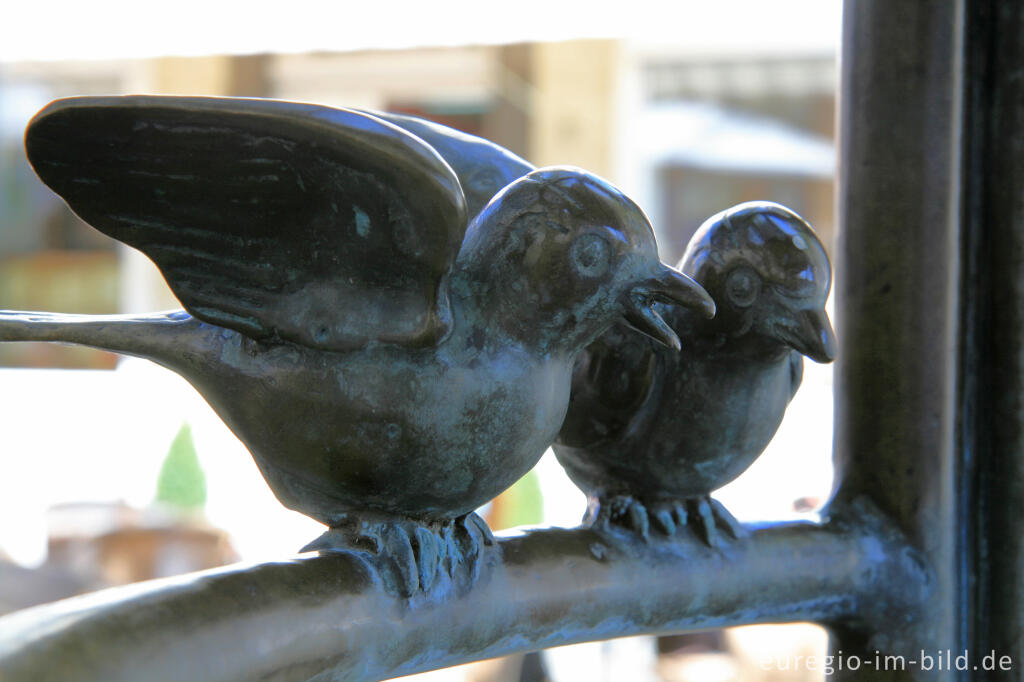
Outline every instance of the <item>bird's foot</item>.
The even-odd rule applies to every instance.
[[[651,521],[647,508],[637,499],[629,495],[615,495],[605,498],[593,497],[589,499],[587,513],[583,520],[584,525],[601,530],[609,530],[613,527],[624,528],[638,535],[646,541],[649,537]]]
[[[739,521],[718,501],[709,496],[703,496],[685,501],[689,517],[692,521],[691,525],[696,535],[706,544],[711,547],[720,548],[726,545],[728,541],[725,536],[732,540],[740,539],[747,536],[747,531]]]
[[[483,520],[472,512],[452,520],[426,522],[400,517],[368,515],[350,516],[304,547],[301,551],[346,551],[360,553],[373,565],[387,590],[405,597],[428,592],[443,585],[461,590],[475,583],[484,565],[488,548],[495,546],[494,536]]]
[[[688,525],[691,515],[683,501],[659,501],[648,504],[648,508],[654,525],[660,532],[669,537],[674,536],[677,530]]]
[[[592,497],[589,502],[584,524],[603,530],[613,527],[624,528],[638,535],[646,541],[650,538],[652,529],[661,534],[671,538],[680,529],[688,526],[709,547],[722,547],[727,543],[726,537],[736,540],[746,536],[747,531],[720,502],[708,496],[683,500],[659,500],[645,503],[630,495],[616,495],[604,498]]]

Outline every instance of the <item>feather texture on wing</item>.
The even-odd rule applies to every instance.
[[[466,204],[458,179],[445,161],[424,141],[374,116],[350,110],[267,100],[133,96],[65,99],[52,103],[33,120],[25,136],[28,156],[37,173],[84,220],[105,233],[145,252],[157,265],[186,309],[198,318],[262,340],[285,340],[324,350],[346,351],[374,340],[413,346],[428,345],[444,334],[448,320],[446,282],[466,228]]]

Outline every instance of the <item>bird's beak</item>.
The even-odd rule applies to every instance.
[[[835,335],[827,315],[823,309],[798,311],[795,316],[797,324],[795,329],[789,330],[784,340],[790,344],[794,349],[818,363],[827,363],[833,361],[836,355],[837,343]]]
[[[654,275],[634,286],[626,296],[623,318],[630,327],[677,351],[681,349],[680,339],[677,334],[653,308],[654,301],[680,305],[697,310],[709,319],[715,315],[715,304],[709,294],[694,280],[672,268],[659,263],[659,268]]]

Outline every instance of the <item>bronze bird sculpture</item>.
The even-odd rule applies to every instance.
[[[626,526],[647,537],[651,523],[667,535],[688,524],[711,545],[721,542],[720,528],[737,538],[743,529],[710,493],[736,478],[751,465],[771,440],[802,378],[802,356],[828,363],[835,356],[836,340],[824,308],[832,273],[825,249],[809,225],[798,215],[776,203],[756,202],[736,206],[709,219],[695,234],[678,267],[705,287],[718,305],[715,319],[702,319],[682,310],[659,310],[684,344],[682,353],[666,353],[644,337],[620,326],[609,329],[582,353],[574,370],[569,411],[553,450],[570,477],[589,496],[588,520],[593,524]]]
[[[280,502],[331,527],[311,548],[350,549],[391,557],[405,593],[431,586],[441,565],[450,571],[478,555],[490,532],[473,512],[532,468],[557,433],[567,406],[572,365],[578,353],[617,319],[623,318],[676,348],[679,340],[652,307],[655,301],[674,302],[713,315],[713,302],[694,281],[659,262],[651,226],[636,204],[597,176],[572,168],[541,168],[505,186],[470,224],[463,191],[453,169],[422,139],[366,112],[268,100],[135,96],[69,99],[53,102],[36,116],[26,132],[26,151],[37,174],[89,225],[146,253],[160,269],[185,310],[151,315],[97,317],[15,312],[0,312],[0,341],[55,341],[92,346],[155,361],[187,378],[246,446]]]

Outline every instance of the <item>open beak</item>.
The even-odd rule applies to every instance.
[[[698,311],[706,317],[711,318],[715,313],[715,303],[705,290],[691,278],[660,263],[656,274],[634,286],[626,296],[624,319],[630,327],[677,351],[681,349],[681,343],[678,335],[652,307],[655,302],[681,305]]]
[[[795,329],[787,330],[785,341],[791,345],[794,349],[818,363],[827,363],[833,361],[836,355],[837,343],[835,335],[827,315],[822,309],[800,311],[795,314],[796,325]]]

